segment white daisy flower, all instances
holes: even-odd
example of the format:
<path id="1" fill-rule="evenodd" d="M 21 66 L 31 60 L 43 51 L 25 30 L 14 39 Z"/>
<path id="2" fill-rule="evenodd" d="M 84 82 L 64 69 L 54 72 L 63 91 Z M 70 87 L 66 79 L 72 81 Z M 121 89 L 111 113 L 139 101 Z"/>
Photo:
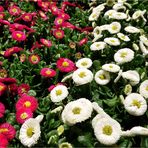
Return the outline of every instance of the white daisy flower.
<path id="1" fill-rule="evenodd" d="M 70 74 L 66 76 L 61 80 L 61 82 L 65 82 L 71 78 L 72 78 L 72 74 Z"/>
<path id="2" fill-rule="evenodd" d="M 99 39 L 100 38 L 103 36 L 102 33 L 102 31 L 98 25 L 95 29 L 94 27 L 93 33 L 94 37 Z"/>
<path id="3" fill-rule="evenodd" d="M 139 90 L 139 92 L 143 97 L 148 98 L 148 80 L 143 81 L 140 85 Z"/>
<path id="4" fill-rule="evenodd" d="M 145 11 L 137 10 L 137 12 L 136 10 L 132 16 L 132 19 L 136 20 L 137 19 L 140 17 L 142 17 L 145 13 L 147 11 L 143 10 Z"/>
<path id="5" fill-rule="evenodd" d="M 114 34 L 120 32 L 121 28 L 121 24 L 118 22 L 112 22 L 109 27 L 108 30 L 111 34 Z"/>
<path id="6" fill-rule="evenodd" d="M 90 16 L 89 17 L 89 21 L 97 21 L 98 17 L 99 19 L 100 14 L 99 10 L 98 12 L 92 12 Z"/>
<path id="7" fill-rule="evenodd" d="M 148 46 L 148 38 L 143 35 L 142 35 L 138 38 L 140 38 L 140 42 L 141 41 L 146 45 L 144 46 Z"/>
<path id="8" fill-rule="evenodd" d="M 102 67 L 103 70 L 114 73 L 119 72 L 120 68 L 121 67 L 115 64 L 109 63 L 111 64 L 104 64 Z"/>
<path id="9" fill-rule="evenodd" d="M 93 109 L 91 102 L 88 99 L 84 98 L 80 98 L 80 99 L 73 101 L 69 102 L 65 107 L 62 113 L 62 118 L 63 122 L 69 125 L 73 125 L 77 123 L 79 123 L 86 120 L 91 117 L 91 116 Z"/>
<path id="10" fill-rule="evenodd" d="M 113 7 L 113 9 L 117 11 L 120 10 L 121 10 L 125 11 L 126 9 L 126 7 L 122 5 L 124 4 L 122 3 L 116 3 Z"/>
<path id="11" fill-rule="evenodd" d="M 132 46 L 135 51 L 138 51 L 139 50 L 139 46 L 137 44 L 133 43 Z"/>
<path id="12" fill-rule="evenodd" d="M 76 66 L 79 68 L 90 68 L 92 65 L 92 60 L 89 58 L 83 58 L 79 59 L 76 63 Z"/>
<path id="13" fill-rule="evenodd" d="M 115 12 L 114 14 L 113 12 L 112 18 L 118 20 L 128 19 L 127 18 L 127 14 L 126 14 L 122 12 Z"/>
<path id="14" fill-rule="evenodd" d="M 124 106 L 127 112 L 132 115 L 136 116 L 140 116 L 144 114 L 147 110 L 147 103 L 146 101 L 140 94 L 136 93 L 132 93 L 130 94 L 125 98 L 124 102 Z"/>
<path id="15" fill-rule="evenodd" d="M 99 142 L 105 145 L 112 145 L 116 143 L 118 143 L 116 142 L 120 139 L 121 135 L 121 127 L 119 123 L 115 120 L 106 118 L 102 118 L 100 121 L 99 119 L 95 125 L 94 130 L 95 135 Z"/>
<path id="16" fill-rule="evenodd" d="M 112 46 L 116 46 L 120 45 L 120 42 L 118 38 L 110 37 L 106 38 L 105 37 L 104 42 L 105 42 L 110 45 Z"/>
<path id="17" fill-rule="evenodd" d="M 73 81 L 77 84 L 75 85 L 81 85 L 89 83 L 93 80 L 93 73 L 89 70 L 85 68 L 80 68 L 75 71 L 74 72 L 72 76 Z"/>
<path id="18" fill-rule="evenodd" d="M 138 72 L 134 70 L 129 70 L 127 71 L 122 73 L 122 77 L 125 79 L 129 80 L 131 85 L 134 86 L 137 84 L 139 84 L 140 80 L 140 77 Z"/>
<path id="19" fill-rule="evenodd" d="M 99 70 L 95 75 L 95 80 L 97 84 L 101 85 L 105 85 L 109 83 L 110 81 L 110 76 L 109 72 L 103 70 Z"/>
<path id="20" fill-rule="evenodd" d="M 124 89 L 124 90 L 125 95 L 128 95 L 132 93 L 132 86 L 129 84 L 127 84 Z"/>
<path id="21" fill-rule="evenodd" d="M 117 35 L 119 39 L 120 39 L 127 42 L 131 40 L 130 39 L 127 35 L 125 35 L 122 33 L 118 33 Z"/>
<path id="22" fill-rule="evenodd" d="M 141 30 L 137 28 L 132 26 L 128 26 L 124 28 L 125 31 L 131 33 L 139 33 L 140 31 Z"/>
<path id="23" fill-rule="evenodd" d="M 121 64 L 132 61 L 134 58 L 134 51 L 130 50 L 132 49 L 126 48 L 125 48 L 118 50 L 114 55 L 114 60 L 119 64 Z"/>
<path id="24" fill-rule="evenodd" d="M 39 138 L 41 133 L 40 128 L 40 122 L 42 121 L 43 117 L 43 115 L 40 115 L 35 118 L 30 118 L 24 122 L 22 126 L 21 127 L 19 135 L 20 142 L 25 146 L 30 147 L 36 144 Z"/>
<path id="25" fill-rule="evenodd" d="M 110 25 L 106 24 L 105 25 L 101 25 L 100 28 L 100 30 L 105 31 L 103 30 L 108 30 L 108 29 Z"/>
<path id="26" fill-rule="evenodd" d="M 128 0 L 119 0 L 116 2 L 120 3 L 124 3 L 123 4 Z"/>
<path id="27" fill-rule="evenodd" d="M 63 100 L 67 97 L 69 93 L 67 87 L 63 85 L 58 85 L 52 89 L 50 93 L 50 98 L 52 102 L 59 102 Z"/>
<path id="28" fill-rule="evenodd" d="M 63 107 L 61 106 L 56 107 L 55 109 L 51 110 L 51 113 L 55 113 L 55 114 L 63 110 Z"/>
<path id="29" fill-rule="evenodd" d="M 116 11 L 112 9 L 113 10 L 109 10 L 105 12 L 104 16 L 108 16 L 109 18 L 113 18 L 113 14 L 117 12 L 118 11 Z"/>
<path id="30" fill-rule="evenodd" d="M 99 50 L 97 51 L 102 50 L 106 47 L 106 43 L 101 41 L 99 42 L 94 42 L 90 47 L 90 48 L 92 51 L 96 51 Z"/>
<path id="31" fill-rule="evenodd" d="M 104 10 L 105 8 L 105 3 L 98 5 L 97 7 L 93 8 L 93 12 L 100 12 Z"/>
<path id="32" fill-rule="evenodd" d="M 139 44 L 140 48 L 144 55 L 147 55 L 148 53 L 148 47 L 145 46 L 142 41 L 139 41 Z"/>

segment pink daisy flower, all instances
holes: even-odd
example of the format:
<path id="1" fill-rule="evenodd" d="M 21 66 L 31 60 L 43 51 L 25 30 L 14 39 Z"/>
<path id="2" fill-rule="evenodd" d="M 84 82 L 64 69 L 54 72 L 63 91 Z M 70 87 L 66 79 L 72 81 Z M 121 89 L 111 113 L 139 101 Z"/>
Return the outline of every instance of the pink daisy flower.
<path id="1" fill-rule="evenodd" d="M 28 22 L 32 21 L 32 17 L 31 13 L 26 13 L 21 16 L 21 17 L 24 21 Z"/>
<path id="2" fill-rule="evenodd" d="M 89 38 L 82 38 L 84 39 L 80 40 L 78 44 L 80 45 L 78 46 L 81 46 L 87 43 L 88 39 Z"/>
<path id="3" fill-rule="evenodd" d="M 50 9 L 53 15 L 58 15 L 59 14 L 59 10 L 57 6 L 55 4 L 51 4 L 53 5 L 50 5 Z"/>
<path id="4" fill-rule="evenodd" d="M 36 110 L 38 106 L 38 102 L 36 98 L 32 96 L 24 95 L 20 98 L 19 99 L 16 104 L 16 110 L 18 111 L 23 108 L 26 109 L 28 109 L 32 111 L 32 112 Z"/>
<path id="5" fill-rule="evenodd" d="M 42 11 L 39 11 L 39 15 L 44 19 L 42 20 L 47 20 L 48 18 L 46 14 Z"/>
<path id="6" fill-rule="evenodd" d="M 26 40 L 26 36 L 24 32 L 20 31 L 14 31 L 12 34 L 12 38 L 15 40 L 19 41 L 23 41 Z"/>
<path id="7" fill-rule="evenodd" d="M 72 30 L 76 28 L 74 25 L 68 22 L 64 22 L 62 25 L 63 28 L 67 28 L 72 29 Z"/>
<path id="8" fill-rule="evenodd" d="M 24 94 L 27 94 L 30 89 L 30 86 L 28 84 L 24 84 L 24 83 L 20 85 L 17 90 L 18 91 L 18 95 L 21 96 Z"/>
<path id="9" fill-rule="evenodd" d="M 58 39 L 62 39 L 64 36 L 64 31 L 60 29 L 57 29 L 53 31 L 53 35 Z"/>
<path id="10" fill-rule="evenodd" d="M 54 22 L 55 25 L 58 26 L 62 26 L 63 22 L 64 24 L 64 19 L 61 17 L 57 17 Z"/>
<path id="11" fill-rule="evenodd" d="M 6 85 L 0 82 L 0 96 L 2 96 L 2 95 L 6 90 L 7 89 Z"/>
<path id="12" fill-rule="evenodd" d="M 13 96 L 17 95 L 18 91 L 18 87 L 15 83 L 13 84 L 8 85 L 8 89 L 10 93 L 11 96 Z"/>
<path id="13" fill-rule="evenodd" d="M 31 110 L 29 109 L 21 108 L 23 109 L 18 110 L 16 113 L 16 119 L 18 123 L 22 124 L 28 119 L 33 117 L 33 114 Z"/>
<path id="14" fill-rule="evenodd" d="M 46 77 L 50 78 L 55 76 L 56 75 L 56 71 L 52 69 L 48 68 L 42 68 L 40 72 L 40 75 L 44 76 L 42 77 Z"/>
<path id="15" fill-rule="evenodd" d="M 0 148 L 7 148 L 8 144 L 9 144 L 7 139 L 5 135 L 1 134 L 0 135 Z"/>
<path id="16" fill-rule="evenodd" d="M 9 7 L 9 11 L 10 15 L 15 16 L 19 15 L 21 13 L 21 9 L 19 7 L 12 5 L 14 6 L 11 6 Z"/>
<path id="17" fill-rule="evenodd" d="M 21 54 L 20 57 L 19 57 L 21 62 L 25 62 L 26 58 L 26 55 L 25 54 Z"/>
<path id="18" fill-rule="evenodd" d="M 46 39 L 42 39 L 44 38 L 40 39 L 40 42 L 44 45 L 50 48 L 52 45 L 51 41 Z"/>
<path id="19" fill-rule="evenodd" d="M 3 12 L 4 10 L 3 6 L 0 6 L 0 12 Z"/>
<path id="20" fill-rule="evenodd" d="M 28 59 L 31 64 L 38 64 L 40 62 L 40 58 L 39 55 L 35 54 L 31 54 L 33 55 L 30 55 Z"/>
<path id="21" fill-rule="evenodd" d="M 3 117 L 5 112 L 5 108 L 4 104 L 0 102 L 0 118 L 2 118 Z"/>
<path id="22" fill-rule="evenodd" d="M 4 19 L 5 14 L 2 12 L 0 12 L 0 19 Z"/>
<path id="23" fill-rule="evenodd" d="M 70 18 L 70 17 L 67 13 L 61 12 L 59 15 L 59 17 L 61 17 L 65 20 L 71 19 Z"/>
<path id="24" fill-rule="evenodd" d="M 66 58 L 58 58 L 60 59 L 56 61 L 58 62 L 55 64 L 57 64 L 57 68 L 62 72 L 70 72 L 74 70 L 75 70 L 75 64 L 70 60 Z"/>
<path id="25" fill-rule="evenodd" d="M 14 139 L 14 138 L 16 134 L 16 130 L 15 129 L 11 124 L 7 123 L 4 123 L 0 125 L 0 133 L 6 136 L 8 140 L 10 140 Z"/>

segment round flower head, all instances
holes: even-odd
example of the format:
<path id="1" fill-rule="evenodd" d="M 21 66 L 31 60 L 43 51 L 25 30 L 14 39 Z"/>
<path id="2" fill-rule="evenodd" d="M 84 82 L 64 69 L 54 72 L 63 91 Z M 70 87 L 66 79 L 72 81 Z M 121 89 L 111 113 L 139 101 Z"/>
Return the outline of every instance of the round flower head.
<path id="1" fill-rule="evenodd" d="M 125 48 L 118 50 L 114 55 L 114 60 L 119 64 L 121 64 L 132 61 L 134 58 L 134 51 L 130 50 L 132 49 L 126 48 Z"/>
<path id="2" fill-rule="evenodd" d="M 98 12 L 95 11 L 94 13 L 93 11 L 89 17 L 89 21 L 97 21 L 98 17 L 99 19 L 100 14 L 99 10 Z"/>
<path id="3" fill-rule="evenodd" d="M 26 55 L 25 54 L 21 54 L 20 57 L 19 57 L 21 62 L 25 62 L 26 58 Z"/>
<path id="4" fill-rule="evenodd" d="M 0 133 L 0 147 L 2 148 L 6 148 L 8 145 L 9 144 L 6 136 Z"/>
<path id="5" fill-rule="evenodd" d="M 123 103 L 124 103 L 124 106 L 127 112 L 132 115 L 136 116 L 140 116 L 144 114 L 147 110 L 147 103 L 146 101 L 140 94 L 136 93 L 132 93 L 128 95 L 125 99 Z"/>
<path id="6" fill-rule="evenodd" d="M 40 42 L 44 45 L 50 48 L 52 45 L 51 41 L 50 40 L 42 39 L 44 38 L 40 39 Z"/>
<path id="7" fill-rule="evenodd" d="M 121 28 L 121 24 L 118 22 L 112 22 L 109 26 L 108 31 L 112 34 L 114 34 L 120 32 Z"/>
<path id="8" fill-rule="evenodd" d="M 94 37 L 98 39 L 102 37 L 103 35 L 102 36 L 102 31 L 100 27 L 98 25 L 95 29 L 94 27 L 93 33 Z"/>
<path id="9" fill-rule="evenodd" d="M 16 119 L 18 123 L 22 124 L 28 119 L 33 117 L 33 114 L 31 110 L 29 109 L 21 108 L 23 109 L 19 109 L 16 113 Z"/>
<path id="10" fill-rule="evenodd" d="M 74 72 L 72 76 L 73 81 L 77 84 L 75 85 L 81 85 L 89 83 L 93 80 L 93 73 L 89 70 L 85 68 L 80 68 L 75 71 Z"/>
<path id="11" fill-rule="evenodd" d="M 32 112 L 36 110 L 38 106 L 38 102 L 36 98 L 32 96 L 24 95 L 20 98 L 19 99 L 16 104 L 16 110 L 18 111 L 23 108 L 24 109 L 28 109 L 32 111 Z"/>
<path id="12" fill-rule="evenodd" d="M 4 104 L 0 102 L 0 118 L 2 118 L 3 117 L 5 112 L 5 108 Z"/>
<path id="13" fill-rule="evenodd" d="M 20 31 L 14 31 L 12 34 L 12 38 L 15 40 L 19 41 L 23 41 L 26 40 L 26 36 L 24 32 Z"/>
<path id="14" fill-rule="evenodd" d="M 62 25 L 64 21 L 65 20 L 61 17 L 57 17 L 54 22 L 55 25 L 58 26 L 62 26 Z"/>
<path id="15" fill-rule="evenodd" d="M 86 120 L 91 117 L 92 112 L 93 110 L 91 102 L 88 99 L 82 98 L 79 99 L 74 101 L 69 102 L 65 107 L 62 113 L 62 118 L 63 122 L 69 125 L 73 125 L 77 123 L 79 123 Z"/>
<path id="16" fill-rule="evenodd" d="M 140 38 L 140 42 L 141 41 L 146 45 L 144 46 L 148 46 L 148 38 L 143 35 L 142 35 L 138 38 Z"/>
<path id="17" fill-rule="evenodd" d="M 61 39 L 64 37 L 64 31 L 60 29 L 57 29 L 53 31 L 53 35 L 56 37 L 54 38 Z"/>
<path id="18" fill-rule="evenodd" d="M 35 118 L 31 118 L 25 121 L 21 127 L 20 131 L 19 136 L 20 141 L 24 146 L 31 147 L 36 144 L 38 140 L 40 137 L 41 133 L 40 126 L 40 122 L 42 121 L 43 117 L 43 115 L 39 115 L 39 116 Z"/>
<path id="19" fill-rule="evenodd" d="M 40 74 L 41 76 L 50 78 L 55 76 L 56 75 L 56 71 L 52 69 L 48 68 L 42 68 L 40 72 Z"/>
<path id="20" fill-rule="evenodd" d="M 139 83 L 140 79 L 139 73 L 137 71 L 133 70 L 129 70 L 127 71 L 122 73 L 122 77 L 130 81 L 130 84 L 133 86 Z"/>
<path id="21" fill-rule="evenodd" d="M 7 88 L 6 85 L 0 82 L 0 96 L 5 92 Z"/>
<path id="22" fill-rule="evenodd" d="M 35 54 L 31 54 L 33 55 L 30 55 L 28 59 L 31 64 L 38 64 L 40 62 L 40 58 L 39 55 Z"/>
<path id="23" fill-rule="evenodd" d="M 21 9 L 19 7 L 15 6 L 11 6 L 10 5 L 9 10 L 10 15 L 15 16 L 19 15 L 21 13 Z"/>
<path id="24" fill-rule="evenodd" d="M 50 93 L 50 97 L 52 102 L 59 102 L 63 100 L 67 97 L 69 93 L 67 87 L 63 85 L 58 85 L 52 89 Z"/>
<path id="25" fill-rule="evenodd" d="M 97 84 L 101 85 L 105 85 L 109 83 L 110 81 L 110 76 L 109 72 L 103 70 L 99 70 L 95 75 L 95 80 Z"/>
<path id="26" fill-rule="evenodd" d="M 26 13 L 22 15 L 22 19 L 26 22 L 28 22 L 32 21 L 32 17 L 31 13 Z"/>
<path id="27" fill-rule="evenodd" d="M 76 66 L 79 68 L 90 68 L 92 65 L 92 60 L 89 58 L 81 58 L 83 59 L 79 59 L 76 63 Z"/>
<path id="28" fill-rule="evenodd" d="M 5 15 L 5 13 L 4 12 L 0 12 L 0 19 L 4 19 Z"/>
<path id="29" fill-rule="evenodd" d="M 62 72 L 70 72 L 74 70 L 75 68 L 75 64 L 70 60 L 66 58 L 60 58 L 58 59 L 56 65 L 57 63 L 57 68 Z"/>
<path id="30" fill-rule="evenodd" d="M 43 20 L 47 20 L 48 18 L 46 14 L 42 11 L 39 11 L 39 14 Z"/>
<path id="31" fill-rule="evenodd" d="M 143 97 L 148 98 L 148 80 L 143 81 L 140 85 L 139 90 L 139 92 Z"/>
<path id="32" fill-rule="evenodd" d="M 106 47 L 106 43 L 104 42 L 103 42 L 99 41 L 101 42 L 94 42 L 90 47 L 90 48 L 92 51 L 96 51 L 99 50 L 97 51 L 102 50 Z"/>
<path id="33" fill-rule="evenodd" d="M 111 145 L 116 144 L 119 139 L 120 139 L 121 135 L 121 127 L 119 123 L 115 120 L 108 118 L 103 118 L 100 120 L 98 120 L 94 127 L 94 131 L 95 135 L 99 142 L 105 145 Z"/>
<path id="34" fill-rule="evenodd" d="M 125 35 L 122 33 L 118 33 L 117 35 L 119 39 L 120 39 L 127 42 L 131 40 L 130 39 L 127 35 Z"/>
<path id="35" fill-rule="evenodd" d="M 110 45 L 112 46 L 116 46 L 120 45 L 120 42 L 118 38 L 110 37 L 106 38 L 105 37 L 104 42 L 105 42 Z"/>
<path id="36" fill-rule="evenodd" d="M 27 94 L 30 89 L 30 86 L 28 84 L 24 84 L 24 83 L 20 85 L 17 90 L 18 91 L 18 95 L 21 96 L 24 94 Z"/>
<path id="37" fill-rule="evenodd" d="M 114 73 L 119 72 L 120 68 L 118 65 L 114 64 L 104 64 L 102 67 L 102 69 L 109 72 L 113 72 Z"/>
<path id="38" fill-rule="evenodd" d="M 132 26 L 128 26 L 124 28 L 125 31 L 131 33 L 139 33 L 141 31 L 137 28 Z"/>
<path id="39" fill-rule="evenodd" d="M 109 18 L 113 18 L 113 14 L 117 12 L 117 11 L 111 9 L 111 10 L 106 11 L 104 15 L 104 16 L 108 16 Z"/>
<path id="40" fill-rule="evenodd" d="M 118 20 L 120 20 L 127 19 L 127 14 L 126 14 L 122 12 L 116 12 L 112 14 L 112 18 Z"/>
<path id="41" fill-rule="evenodd" d="M 4 123 L 0 125 L 0 134 L 2 134 L 6 136 L 8 140 L 11 140 L 15 138 L 16 132 L 15 128 L 10 124 L 8 123 Z"/>

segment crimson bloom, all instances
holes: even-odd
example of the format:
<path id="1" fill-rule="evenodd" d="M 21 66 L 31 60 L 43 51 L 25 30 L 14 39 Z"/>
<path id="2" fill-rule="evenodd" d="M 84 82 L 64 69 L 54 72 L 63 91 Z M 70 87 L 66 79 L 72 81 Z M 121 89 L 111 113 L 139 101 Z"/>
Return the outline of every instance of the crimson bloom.
<path id="1" fill-rule="evenodd" d="M 39 15 L 44 19 L 42 20 L 47 20 L 48 18 L 46 14 L 42 11 L 39 11 Z"/>
<path id="2" fill-rule="evenodd" d="M 15 78 L 11 78 L 9 77 L 7 78 L 0 78 L 0 82 L 6 84 L 10 84 L 17 83 L 17 80 Z"/>
<path id="3" fill-rule="evenodd" d="M 31 110 L 29 109 L 22 108 L 21 110 L 20 108 L 20 110 L 16 112 L 16 119 L 18 123 L 22 124 L 28 119 L 33 117 L 33 114 Z"/>
<path id="4" fill-rule="evenodd" d="M 64 31 L 60 29 L 57 29 L 53 31 L 53 35 L 58 39 L 62 39 L 64 36 Z"/>
<path id="5" fill-rule="evenodd" d="M 12 32 L 12 38 L 15 40 L 20 41 L 24 41 L 26 38 L 26 36 L 24 32 L 20 31 L 16 31 Z"/>
<path id="6" fill-rule="evenodd" d="M 46 39 L 42 39 L 44 38 L 40 39 L 40 42 L 44 45 L 48 47 L 51 47 L 52 45 L 51 41 Z"/>
<path id="7" fill-rule="evenodd" d="M 0 6 L 0 12 L 3 12 L 4 10 L 3 6 Z"/>
<path id="8" fill-rule="evenodd" d="M 5 135 L 1 134 L 0 135 L 0 148 L 6 148 L 8 145 L 8 141 Z"/>
<path id="9" fill-rule="evenodd" d="M 28 84 L 24 84 L 24 83 L 20 85 L 17 90 L 18 91 L 18 95 L 21 96 L 24 94 L 27 94 L 30 89 L 30 86 Z"/>
<path id="10" fill-rule="evenodd" d="M 40 62 L 40 58 L 39 55 L 35 54 L 31 54 L 33 55 L 30 55 L 28 59 L 30 63 L 34 64 L 38 64 Z"/>
<path id="11" fill-rule="evenodd" d="M 40 72 L 40 73 L 42 76 L 50 78 L 55 76 L 56 75 L 56 71 L 52 69 L 48 68 L 42 68 Z"/>
<path id="12" fill-rule="evenodd" d="M 28 22 L 32 21 L 32 14 L 30 13 L 26 13 L 21 16 L 21 17 L 24 21 Z"/>
<path id="13" fill-rule="evenodd" d="M 57 17 L 54 22 L 55 25 L 58 26 L 62 26 L 63 22 L 64 24 L 64 19 L 61 17 Z"/>
<path id="14" fill-rule="evenodd" d="M 88 39 L 89 38 L 82 38 L 84 39 L 80 40 L 78 44 L 80 45 L 78 46 L 81 46 L 87 43 Z"/>
<path id="15" fill-rule="evenodd" d="M 24 95 L 20 98 L 19 99 L 16 104 L 16 110 L 18 111 L 23 108 L 26 109 L 28 109 L 32 111 L 32 112 L 36 110 L 38 106 L 38 102 L 36 98 L 32 96 Z"/>
<path id="16" fill-rule="evenodd" d="M 59 14 L 59 10 L 57 6 L 54 4 L 53 4 L 49 6 L 51 11 L 53 15 L 58 15 Z"/>
<path id="17" fill-rule="evenodd" d="M 0 19 L 4 19 L 5 14 L 2 12 L 0 12 Z"/>
<path id="18" fill-rule="evenodd" d="M 19 15 L 21 13 L 21 9 L 19 7 L 12 5 L 14 6 L 10 6 L 8 10 L 9 10 L 10 15 L 15 16 Z"/>
<path id="19" fill-rule="evenodd" d="M 5 108 L 4 104 L 0 102 L 0 118 L 2 118 L 3 117 L 5 112 Z"/>
<path id="20" fill-rule="evenodd" d="M 58 16 L 64 18 L 62 19 L 66 20 L 70 19 L 70 17 L 67 13 L 61 12 L 60 13 Z"/>
<path id="21" fill-rule="evenodd" d="M 55 64 L 57 64 L 57 68 L 62 72 L 70 72 L 74 70 L 75 70 L 75 64 L 73 63 L 74 62 L 66 58 L 58 58 L 60 59 L 56 61 L 58 62 Z"/>
<path id="22" fill-rule="evenodd" d="M 0 96 L 2 96 L 2 95 L 6 90 L 7 89 L 6 85 L 0 82 Z"/>
<path id="23" fill-rule="evenodd" d="M 15 84 L 10 84 L 8 85 L 8 89 L 11 95 L 11 96 L 15 96 L 17 94 L 18 90 L 18 86 L 14 83 Z"/>
<path id="24" fill-rule="evenodd" d="M 72 29 L 72 30 L 76 28 L 74 25 L 68 22 L 64 22 L 62 25 L 63 28 L 67 28 Z"/>
<path id="25" fill-rule="evenodd" d="M 4 123 L 0 125 L 0 133 L 6 136 L 8 140 L 10 140 L 14 139 L 14 138 L 16 134 L 16 130 L 15 129 L 11 124 L 7 123 Z"/>

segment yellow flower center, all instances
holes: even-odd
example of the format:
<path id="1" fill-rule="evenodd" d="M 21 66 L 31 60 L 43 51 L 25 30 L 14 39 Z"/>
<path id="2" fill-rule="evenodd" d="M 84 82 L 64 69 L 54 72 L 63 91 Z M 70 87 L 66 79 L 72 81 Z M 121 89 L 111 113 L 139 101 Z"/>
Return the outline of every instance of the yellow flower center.
<path id="1" fill-rule="evenodd" d="M 112 26 L 112 30 L 117 30 L 118 27 L 114 25 Z"/>
<path id="2" fill-rule="evenodd" d="M 30 107 L 31 106 L 31 102 L 29 101 L 27 101 L 24 103 L 25 107 Z"/>
<path id="3" fill-rule="evenodd" d="M 99 47 L 100 45 L 101 44 L 96 44 L 96 47 Z"/>
<path id="4" fill-rule="evenodd" d="M 22 118 L 20 119 L 26 119 L 28 117 L 27 113 L 22 113 L 20 117 Z"/>
<path id="5" fill-rule="evenodd" d="M 58 19 L 57 22 L 59 24 L 60 24 L 64 21 L 62 19 Z"/>
<path id="6" fill-rule="evenodd" d="M 120 57 L 125 58 L 127 56 L 127 52 L 122 52 L 120 55 Z"/>
<path id="7" fill-rule="evenodd" d="M 92 18 L 94 18 L 98 15 L 94 14 L 93 13 Z"/>
<path id="8" fill-rule="evenodd" d="M 1 92 L 4 88 L 5 87 L 0 85 L 0 90 Z"/>
<path id="9" fill-rule="evenodd" d="M 138 100 L 134 99 L 132 103 L 133 106 L 137 106 L 137 108 L 140 108 L 141 106 L 141 104 Z"/>
<path id="10" fill-rule="evenodd" d="M 14 8 L 13 7 L 12 12 L 16 13 L 18 11 L 16 10 L 18 9 Z"/>
<path id="11" fill-rule="evenodd" d="M 99 75 L 99 77 L 101 80 L 105 80 L 106 78 L 107 77 L 103 74 Z"/>
<path id="12" fill-rule="evenodd" d="M 100 31 L 98 30 L 96 30 L 96 34 L 100 34 Z"/>
<path id="13" fill-rule="evenodd" d="M 146 86 L 146 91 L 148 91 L 148 86 Z"/>
<path id="14" fill-rule="evenodd" d="M 4 18 L 3 17 L 2 13 L 1 15 L 0 13 L 0 19 Z"/>
<path id="15" fill-rule="evenodd" d="M 80 78 L 84 78 L 86 76 L 85 72 L 81 72 L 78 74 Z"/>
<path id="16" fill-rule="evenodd" d="M 29 20 L 31 18 L 29 16 L 25 16 L 25 19 Z"/>
<path id="17" fill-rule="evenodd" d="M 23 36 L 19 33 L 18 33 L 15 35 L 19 38 L 21 38 Z"/>
<path id="18" fill-rule="evenodd" d="M 31 59 L 33 62 L 37 62 L 38 61 L 38 57 L 34 55 L 32 57 L 31 55 Z"/>
<path id="19" fill-rule="evenodd" d="M 58 96 L 62 94 L 62 90 L 58 89 L 60 90 L 56 90 L 56 95 Z"/>
<path id="20" fill-rule="evenodd" d="M 62 35 L 62 34 L 59 30 L 57 33 L 56 31 L 56 36 L 59 37 L 63 36 Z"/>
<path id="21" fill-rule="evenodd" d="M 81 65 L 83 66 L 87 66 L 88 65 L 87 62 L 82 62 Z"/>
<path id="22" fill-rule="evenodd" d="M 114 67 L 112 65 L 108 65 L 110 66 L 108 67 L 112 69 Z"/>
<path id="23" fill-rule="evenodd" d="M 51 73 L 50 69 L 49 71 L 48 69 L 45 73 L 48 75 L 52 74 Z"/>
<path id="24" fill-rule="evenodd" d="M 3 133 L 8 131 L 8 129 L 6 128 L 0 128 L 0 133 Z"/>
<path id="25" fill-rule="evenodd" d="M 72 110 L 73 114 L 80 114 L 81 110 L 81 108 L 77 107 L 76 107 Z"/>
<path id="26" fill-rule="evenodd" d="M 121 39 L 123 39 L 124 41 L 125 37 L 124 34 L 123 36 L 122 34 Z"/>
<path id="27" fill-rule="evenodd" d="M 68 67 L 69 65 L 69 63 L 65 61 L 65 62 L 62 63 L 63 68 L 64 67 Z"/>
<path id="28" fill-rule="evenodd" d="M 30 139 L 33 135 L 34 133 L 34 128 L 31 127 L 27 129 L 27 135 Z"/>
<path id="29" fill-rule="evenodd" d="M 108 136 L 112 134 L 113 131 L 111 126 L 109 125 L 105 125 L 103 128 L 103 134 L 108 135 Z"/>
<path id="30" fill-rule="evenodd" d="M 115 43 L 115 40 L 111 39 L 110 42 Z"/>

